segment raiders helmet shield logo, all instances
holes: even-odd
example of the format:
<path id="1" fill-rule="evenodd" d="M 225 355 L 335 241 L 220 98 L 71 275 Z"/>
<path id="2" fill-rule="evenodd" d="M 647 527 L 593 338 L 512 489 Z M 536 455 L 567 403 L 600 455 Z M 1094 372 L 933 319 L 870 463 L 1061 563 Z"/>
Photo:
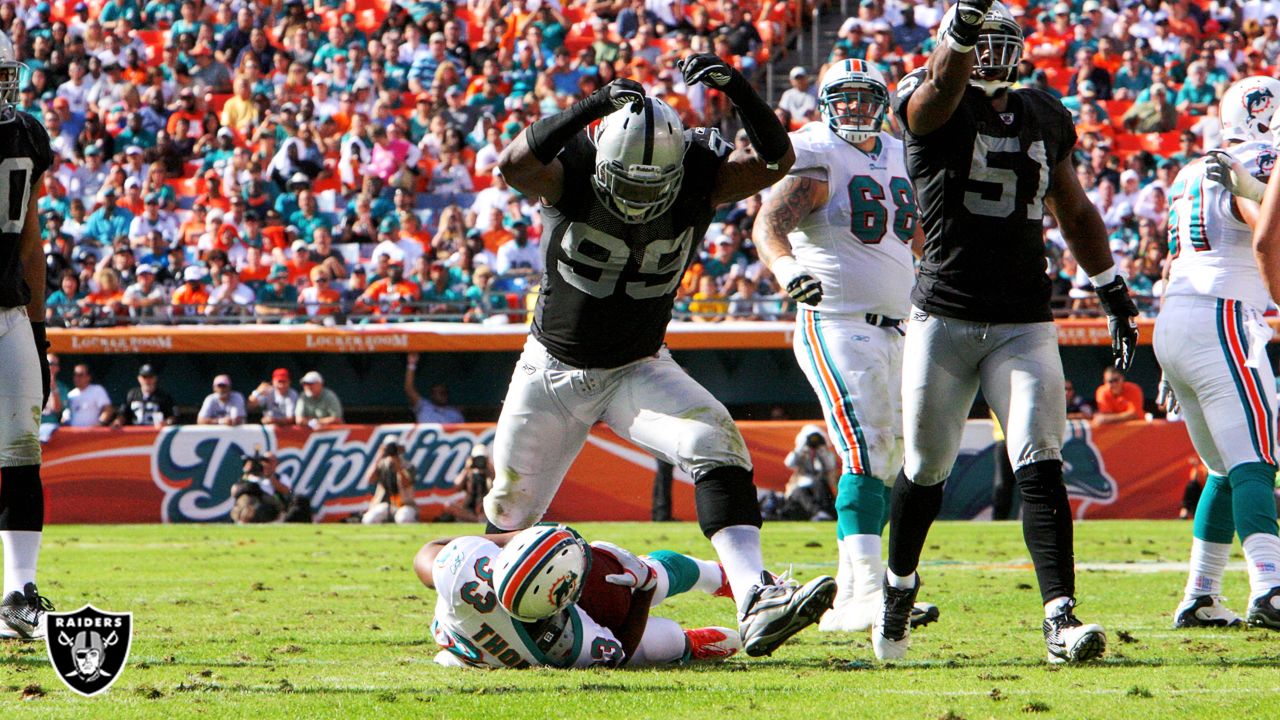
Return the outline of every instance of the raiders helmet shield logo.
<path id="1" fill-rule="evenodd" d="M 47 613 L 47 650 L 52 665 L 65 684 L 72 690 L 84 696 L 92 696 L 106 691 L 116 680 L 125 666 L 130 651 L 132 632 L 132 613 L 113 613 L 100 611 L 91 605 L 86 605 L 72 613 Z"/>

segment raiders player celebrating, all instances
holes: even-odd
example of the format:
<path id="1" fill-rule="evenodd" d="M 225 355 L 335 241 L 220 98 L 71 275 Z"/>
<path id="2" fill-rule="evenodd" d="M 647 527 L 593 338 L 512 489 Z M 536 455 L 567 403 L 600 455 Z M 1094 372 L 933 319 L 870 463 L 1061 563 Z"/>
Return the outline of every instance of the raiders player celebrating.
<path id="1" fill-rule="evenodd" d="M 967 415 L 979 387 L 1006 431 L 1010 458 L 1023 499 L 1023 531 L 1044 600 L 1044 635 L 1050 662 L 1075 662 L 1097 658 L 1105 649 L 1105 634 L 1099 625 L 1083 625 L 1075 616 L 1072 516 L 1063 480 L 1061 443 L 1065 428 L 1064 379 L 1049 302 L 1050 289 L 1043 246 L 1042 217 L 1046 209 L 1053 213 L 1072 252 L 1091 277 L 1109 324 L 1116 367 L 1127 368 L 1137 347 L 1136 309 L 1112 262 L 1102 221 L 1077 181 L 1070 159 L 1076 137 L 1069 113 L 1052 97 L 1035 89 L 1008 90 L 1023 52 L 1021 30 L 1003 4 L 989 0 L 962 0 L 942 19 L 942 41 L 925 66 L 899 83 L 895 109 L 905 131 L 907 166 L 917 190 L 926 240 L 904 351 L 902 383 L 906 464 L 893 489 L 884 610 L 873 630 L 873 646 L 879 659 L 903 658 L 908 648 L 909 618 L 920 582 L 916 571 L 927 532 L 940 509 L 945 481 L 956 457 Z"/>
<path id="2" fill-rule="evenodd" d="M 718 88 L 735 104 L 756 152 L 733 151 L 714 128 L 684 129 L 676 112 L 632 80 L 618 79 L 563 112 L 532 124 L 505 149 L 498 165 L 513 188 L 542 199 L 544 274 L 531 332 L 509 386 L 494 440 L 495 483 L 484 502 L 492 533 L 529 527 L 543 516 L 594 422 L 600 421 L 654 455 L 680 466 L 693 477 L 700 525 L 720 557 L 739 607 L 739 630 L 749 655 L 768 654 L 831 607 L 835 580 L 825 575 L 801 587 L 776 581 L 764 568 L 760 544 L 760 519 L 749 454 L 727 410 L 676 364 L 662 344 L 676 289 L 718 205 L 744 199 L 783 177 L 795 159 L 786 131 L 745 79 L 717 56 L 691 55 L 681 66 L 686 82 Z M 596 119 L 602 121 L 591 137 L 583 130 Z"/>
<path id="3" fill-rule="evenodd" d="M 53 162 L 48 133 L 35 119 L 15 108 L 23 65 L 15 60 L 14 48 L 8 37 L 0 33 L 0 181 L 7 185 L 0 194 L 0 366 L 0 402 L 5 420 L 0 426 L 0 531 L 4 560 L 3 598 L 0 602 L 0 637 L 31 639 L 45 637 L 45 611 L 53 608 L 37 591 L 35 580 L 43 522 L 43 492 L 40 477 L 41 449 L 37 433 L 40 411 L 50 392 L 44 321 L 44 259 L 36 203 L 42 175 Z"/>

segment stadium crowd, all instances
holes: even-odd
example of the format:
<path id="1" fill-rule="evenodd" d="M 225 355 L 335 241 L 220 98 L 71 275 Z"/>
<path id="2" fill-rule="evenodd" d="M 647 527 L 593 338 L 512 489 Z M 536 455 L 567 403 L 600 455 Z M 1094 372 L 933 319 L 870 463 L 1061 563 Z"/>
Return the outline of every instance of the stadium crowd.
<path id="1" fill-rule="evenodd" d="M 775 59 L 792 68 L 776 111 L 793 128 L 819 117 L 816 90 L 822 68 L 801 68 L 782 46 L 809 12 L 804 0 L 759 0 L 694 3 L 677 0 L 470 0 L 463 2 L 353 0 L 282 1 L 128 0 L 20 0 L 0 5 L 0 23 L 28 67 L 19 106 L 45 123 L 61 164 L 46 176 L 39 204 L 47 246 L 49 322 L 76 326 L 140 322 L 378 322 L 425 317 L 473 322 L 526 322 L 541 272 L 541 227 L 536 202 L 509 189 L 496 166 L 501 149 L 530 121 L 565 107 L 616 77 L 633 77 L 677 109 L 688 125 L 714 125 L 745 147 L 730 105 L 717 91 L 684 84 L 675 61 L 694 52 L 715 51 L 761 86 Z M 1106 221 L 1120 270 L 1148 313 L 1158 301 L 1167 250 L 1168 193 L 1179 168 L 1218 142 L 1217 100 L 1230 82 L 1248 74 L 1272 74 L 1280 49 L 1276 3 L 1121 0 L 1043 3 L 1012 4 L 1027 33 L 1020 82 L 1058 95 L 1078 120 L 1078 175 Z M 758 196 L 721 211 L 682 283 L 676 316 L 702 321 L 785 318 L 793 310 L 751 248 L 749 231 L 761 204 Z M 940 0 L 858 0 L 827 60 L 858 56 L 877 65 L 892 83 L 924 61 L 945 8 Z M 1093 291 L 1051 224 L 1044 232 L 1058 307 L 1063 314 L 1092 312 Z"/>

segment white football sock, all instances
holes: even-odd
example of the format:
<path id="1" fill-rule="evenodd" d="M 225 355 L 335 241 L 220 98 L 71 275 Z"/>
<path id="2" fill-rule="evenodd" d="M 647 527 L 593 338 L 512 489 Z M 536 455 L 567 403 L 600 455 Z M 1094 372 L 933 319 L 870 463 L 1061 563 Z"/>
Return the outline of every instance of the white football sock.
<path id="1" fill-rule="evenodd" d="M 1070 602 L 1071 598 L 1065 596 L 1062 596 L 1049 600 L 1044 606 L 1045 618 L 1051 618 L 1064 612 Z"/>
<path id="2" fill-rule="evenodd" d="M 1269 533 L 1262 532 L 1250 535 L 1242 541 L 1250 583 L 1250 603 L 1274 588 L 1280 586 L 1280 537 Z"/>
<path id="3" fill-rule="evenodd" d="M 719 563 L 687 556 L 698 566 L 699 576 L 692 589 L 706 593 L 712 594 L 719 590 L 723 582 L 725 575 L 722 571 Z"/>
<path id="4" fill-rule="evenodd" d="M 3 596 L 15 591 L 21 592 L 26 584 L 35 582 L 42 535 L 42 531 L 18 531 L 6 530 L 0 532 L 0 540 L 3 544 L 4 575 L 3 582 Z"/>
<path id="5" fill-rule="evenodd" d="M 761 583 L 761 576 L 765 569 L 763 563 L 760 539 L 760 528 L 748 525 L 737 525 L 723 528 L 715 533 L 710 540 L 724 569 L 740 611 L 744 608 L 752 587 Z"/>
<path id="6" fill-rule="evenodd" d="M 1221 594 L 1222 582 L 1229 559 L 1231 547 L 1231 543 L 1215 543 L 1197 538 L 1193 538 L 1187 583 L 1184 592 L 1184 602 L 1190 601 L 1197 597 L 1206 595 L 1216 596 Z"/>
<path id="7" fill-rule="evenodd" d="M 880 535 L 861 534 L 846 536 L 843 542 L 852 577 L 850 585 L 855 598 L 873 596 L 879 592 L 883 578 L 883 568 L 881 556 L 882 546 L 882 539 Z"/>
<path id="8" fill-rule="evenodd" d="M 911 576 L 906 577 L 898 576 L 890 569 L 885 571 L 889 586 L 899 589 L 911 589 L 915 587 L 917 582 L 917 576 L 914 572 Z"/>

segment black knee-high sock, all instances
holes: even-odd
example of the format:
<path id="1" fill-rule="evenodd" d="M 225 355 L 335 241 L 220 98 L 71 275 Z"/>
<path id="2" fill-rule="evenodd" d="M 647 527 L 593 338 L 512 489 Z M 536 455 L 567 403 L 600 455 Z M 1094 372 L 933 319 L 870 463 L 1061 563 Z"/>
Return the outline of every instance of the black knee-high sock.
<path id="1" fill-rule="evenodd" d="M 906 474 L 900 471 L 892 492 L 891 499 L 888 567 L 898 577 L 908 577 L 916 571 L 929 528 L 938 515 L 942 504 L 944 483 L 928 486 L 918 485 L 907 479 Z"/>
<path id="2" fill-rule="evenodd" d="M 27 531 L 39 531 L 43 530 L 44 514 L 44 498 L 39 465 L 31 465 L 16 467 L 7 467 L 0 470 L 0 530 Z"/>
<path id="3" fill-rule="evenodd" d="M 1031 555 L 1044 603 L 1059 597 L 1074 597 L 1075 586 L 1072 515 L 1063 479 L 1062 463 L 1056 459 L 1028 464 L 1014 472 L 1022 499 L 1022 514 L 1024 541 Z"/>

